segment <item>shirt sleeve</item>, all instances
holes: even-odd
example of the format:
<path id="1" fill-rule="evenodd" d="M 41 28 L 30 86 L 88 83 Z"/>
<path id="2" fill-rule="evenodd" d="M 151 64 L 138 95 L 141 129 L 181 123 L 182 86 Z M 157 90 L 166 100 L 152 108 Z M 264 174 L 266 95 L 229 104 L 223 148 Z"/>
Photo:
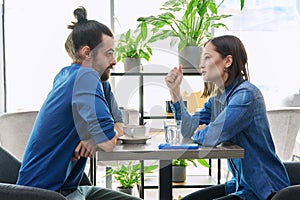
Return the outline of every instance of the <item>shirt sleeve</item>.
<path id="1" fill-rule="evenodd" d="M 244 88 L 234 93 L 229 100 L 228 104 L 221 113 L 217 116 L 215 120 L 207 125 L 206 128 L 196 132 L 193 137 L 194 141 L 200 144 L 207 146 L 215 146 L 223 142 L 228 141 L 232 138 L 237 134 L 242 132 L 245 128 L 249 126 L 253 119 L 254 113 L 254 97 L 251 91 Z"/>
<path id="2" fill-rule="evenodd" d="M 181 132 L 183 137 L 185 138 L 189 138 L 193 136 L 194 132 L 198 126 L 200 124 L 204 124 L 202 123 L 208 124 L 210 120 L 210 102 L 207 102 L 202 110 L 198 112 L 196 112 L 192 115 L 188 112 L 186 108 L 182 99 L 173 104 L 171 102 L 170 104 L 172 111 L 176 120 L 182 120 Z"/>
<path id="3" fill-rule="evenodd" d="M 108 104 L 105 98 L 103 89 L 102 84 L 98 75 L 96 71 L 88 68 L 86 70 L 85 68 L 79 70 L 77 77 L 74 83 L 73 93 L 72 100 L 72 108 L 75 126 L 81 140 L 93 139 L 94 143 L 97 144 L 111 140 L 115 136 L 114 125 L 114 121 L 112 117 L 109 109 Z"/>
<path id="4" fill-rule="evenodd" d="M 107 82 L 102 82 L 104 93 L 105 97 L 109 107 L 109 109 L 111 113 L 115 123 L 120 122 L 124 123 L 123 116 L 121 110 L 119 108 L 118 104 L 112 91 L 111 92 L 111 87 L 110 83 L 106 81 Z"/>

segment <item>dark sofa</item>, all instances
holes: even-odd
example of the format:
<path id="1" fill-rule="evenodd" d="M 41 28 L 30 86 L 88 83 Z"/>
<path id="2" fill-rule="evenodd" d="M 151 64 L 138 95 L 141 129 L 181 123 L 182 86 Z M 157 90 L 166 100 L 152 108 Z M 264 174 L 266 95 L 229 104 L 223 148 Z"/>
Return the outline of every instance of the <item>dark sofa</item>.
<path id="1" fill-rule="evenodd" d="M 60 194 L 54 191 L 48 190 L 32 187 L 16 185 L 18 174 L 19 169 L 21 165 L 20 161 L 19 161 L 7 151 L 0 146 L 0 200 L 66 200 L 66 198 Z M 91 185 L 91 183 L 86 175 L 84 175 L 80 185 Z"/>

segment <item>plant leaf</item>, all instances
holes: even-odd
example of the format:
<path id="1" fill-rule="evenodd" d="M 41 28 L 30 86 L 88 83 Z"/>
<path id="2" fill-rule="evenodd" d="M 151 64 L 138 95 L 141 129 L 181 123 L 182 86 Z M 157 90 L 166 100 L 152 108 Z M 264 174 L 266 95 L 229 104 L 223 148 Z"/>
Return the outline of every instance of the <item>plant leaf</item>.
<path id="1" fill-rule="evenodd" d="M 197 5 L 197 11 L 200 17 L 203 17 L 207 11 L 207 1 L 199 1 Z"/>
<path id="2" fill-rule="evenodd" d="M 146 40 L 148 31 L 147 29 L 147 25 L 146 22 L 144 22 L 140 24 L 141 32 L 141 33 L 143 40 Z"/>
<path id="3" fill-rule="evenodd" d="M 149 166 L 144 166 L 144 173 L 151 173 L 158 168 L 158 165 L 153 165 Z"/>
<path id="4" fill-rule="evenodd" d="M 213 14 L 217 15 L 218 11 L 217 13 L 217 7 L 215 3 L 213 2 L 215 1 L 208 1 L 208 4 L 207 5 L 209 9 Z"/>
<path id="5" fill-rule="evenodd" d="M 151 54 L 152 56 L 152 49 L 148 46 L 146 46 L 146 48 L 150 55 Z"/>
<path id="6" fill-rule="evenodd" d="M 240 0 L 241 5 L 240 9 L 243 10 L 244 6 L 244 0 Z"/>
<path id="7" fill-rule="evenodd" d="M 211 25 L 213 26 L 211 27 L 218 28 L 223 27 L 227 29 L 228 30 L 229 30 L 227 26 L 225 24 L 221 23 L 216 23 Z"/>
<path id="8" fill-rule="evenodd" d="M 204 159 L 197 159 L 199 164 L 200 164 L 205 167 L 210 168 L 210 166 L 208 162 Z"/>
<path id="9" fill-rule="evenodd" d="M 187 45 L 187 41 L 185 40 L 180 40 L 179 44 L 178 45 L 178 50 L 180 51 Z"/>
<path id="10" fill-rule="evenodd" d="M 188 159 L 188 161 L 192 163 L 196 168 L 197 166 L 197 165 L 194 159 Z"/>
<path id="11" fill-rule="evenodd" d="M 172 160 L 172 165 L 175 166 L 185 166 L 186 167 L 188 165 L 186 160 L 184 159 L 174 159 L 176 160 Z"/>
<path id="12" fill-rule="evenodd" d="M 130 29 L 126 32 L 125 39 L 127 41 L 128 41 L 131 35 L 131 29 Z"/>

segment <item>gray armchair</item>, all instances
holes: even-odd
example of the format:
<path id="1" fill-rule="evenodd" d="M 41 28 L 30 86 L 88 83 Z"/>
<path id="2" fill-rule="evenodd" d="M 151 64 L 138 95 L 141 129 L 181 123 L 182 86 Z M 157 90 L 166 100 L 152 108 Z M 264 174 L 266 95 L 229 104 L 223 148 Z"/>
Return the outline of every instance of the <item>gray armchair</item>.
<path id="1" fill-rule="evenodd" d="M 267 111 L 268 120 L 269 120 L 272 137 L 275 145 L 276 152 L 280 159 L 285 162 L 291 160 L 293 154 L 293 150 L 296 143 L 297 134 L 300 127 L 300 107 L 282 107 L 284 108 L 271 109 Z"/>
<path id="2" fill-rule="evenodd" d="M 291 186 L 288 187 L 283 189 L 276 194 L 272 199 L 273 200 L 299 200 L 300 196 L 300 162 L 286 162 L 284 163 L 289 176 L 291 182 Z"/>
<path id="3" fill-rule="evenodd" d="M 0 200 L 42 200 L 40 199 L 47 200 L 66 200 L 66 198 L 60 194 L 56 192 L 39 188 L 24 186 L 17 185 L 15 184 L 17 180 L 19 169 L 22 163 L 18 160 L 7 151 L 0 146 Z M 91 183 L 86 175 L 84 174 L 83 178 L 80 185 L 91 185 Z"/>

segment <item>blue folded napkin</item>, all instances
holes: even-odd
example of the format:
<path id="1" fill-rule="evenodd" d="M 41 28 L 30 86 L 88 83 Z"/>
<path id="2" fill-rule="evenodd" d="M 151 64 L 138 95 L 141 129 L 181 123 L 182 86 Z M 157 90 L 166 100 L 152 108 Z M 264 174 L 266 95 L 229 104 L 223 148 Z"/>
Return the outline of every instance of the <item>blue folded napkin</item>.
<path id="1" fill-rule="evenodd" d="M 166 143 L 162 143 L 157 147 L 160 149 L 198 149 L 199 145 L 197 144 L 192 144 L 194 143 L 188 144 L 172 144 Z"/>

